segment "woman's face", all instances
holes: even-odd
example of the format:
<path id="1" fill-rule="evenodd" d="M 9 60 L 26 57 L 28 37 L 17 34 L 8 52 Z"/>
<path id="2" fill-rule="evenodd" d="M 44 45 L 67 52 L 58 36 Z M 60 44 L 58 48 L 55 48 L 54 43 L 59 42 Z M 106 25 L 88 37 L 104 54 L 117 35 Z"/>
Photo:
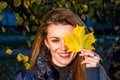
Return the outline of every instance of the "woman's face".
<path id="1" fill-rule="evenodd" d="M 76 55 L 77 54 L 66 52 L 67 49 L 64 44 L 64 34 L 72 34 L 73 32 L 73 26 L 69 25 L 54 24 L 50 25 L 48 28 L 48 32 L 47 39 L 45 41 L 46 46 L 47 46 L 50 51 L 52 56 L 52 60 L 55 65 L 62 67 L 67 65 L 72 62 Z"/>

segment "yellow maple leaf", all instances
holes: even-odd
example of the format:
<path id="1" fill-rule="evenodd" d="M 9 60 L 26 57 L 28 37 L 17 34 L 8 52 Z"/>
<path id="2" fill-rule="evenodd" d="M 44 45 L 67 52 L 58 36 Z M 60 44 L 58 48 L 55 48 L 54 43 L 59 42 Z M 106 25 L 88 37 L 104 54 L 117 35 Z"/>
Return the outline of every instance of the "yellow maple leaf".
<path id="1" fill-rule="evenodd" d="M 6 54 L 10 54 L 8 55 L 12 54 L 13 50 L 12 52 L 12 48 L 11 50 L 10 48 L 6 50 Z"/>
<path id="2" fill-rule="evenodd" d="M 27 70 L 31 68 L 31 67 L 30 63 L 26 63 L 24 64 L 25 68 L 26 70 L 27 68 Z"/>
<path id="3" fill-rule="evenodd" d="M 82 48 L 90 50 L 94 50 L 95 49 L 93 45 L 92 45 L 96 40 L 93 34 L 95 32 L 93 32 L 86 34 L 85 27 L 86 26 L 78 26 L 78 25 L 74 28 L 73 33 L 72 35 L 68 34 L 65 34 L 64 37 L 65 45 L 68 49 L 67 52 L 76 52 L 74 53 L 79 52 L 80 52 L 80 51 Z"/>
<path id="4" fill-rule="evenodd" d="M 19 61 L 23 61 L 23 59 L 24 55 L 22 54 L 18 54 L 17 57 L 18 62 Z"/>
<path id="5" fill-rule="evenodd" d="M 23 61 L 24 63 L 29 61 L 29 57 L 22 54 L 18 54 L 17 57 L 18 62 L 19 61 Z"/>
<path id="6" fill-rule="evenodd" d="M 23 59 L 24 63 L 28 61 L 29 61 L 29 57 L 28 56 L 24 56 Z"/>

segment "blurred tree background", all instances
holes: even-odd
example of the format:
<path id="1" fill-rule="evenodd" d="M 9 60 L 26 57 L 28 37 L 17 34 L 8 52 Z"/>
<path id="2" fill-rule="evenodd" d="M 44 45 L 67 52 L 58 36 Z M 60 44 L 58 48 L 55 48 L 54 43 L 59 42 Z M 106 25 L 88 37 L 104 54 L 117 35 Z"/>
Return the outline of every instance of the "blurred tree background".
<path id="1" fill-rule="evenodd" d="M 17 62 L 16 57 L 17 54 L 20 53 L 29 55 L 30 54 L 30 50 L 32 43 L 35 38 L 36 31 L 39 25 L 43 24 L 44 22 L 45 13 L 49 10 L 56 8 L 64 8 L 72 10 L 74 12 L 80 16 L 86 24 L 89 30 L 94 30 L 95 34 L 95 37 L 98 39 L 95 45 L 96 47 L 96 51 L 101 57 L 101 64 L 103 65 L 111 79 L 112 80 L 120 80 L 120 19 L 120 0 L 0 0 L 0 80 L 14 80 L 17 74 L 24 68 L 22 64 L 23 63 Z M 13 51 L 11 55 L 7 55 L 5 51 L 7 50 L 5 49 L 12 49 L 12 51 Z"/>

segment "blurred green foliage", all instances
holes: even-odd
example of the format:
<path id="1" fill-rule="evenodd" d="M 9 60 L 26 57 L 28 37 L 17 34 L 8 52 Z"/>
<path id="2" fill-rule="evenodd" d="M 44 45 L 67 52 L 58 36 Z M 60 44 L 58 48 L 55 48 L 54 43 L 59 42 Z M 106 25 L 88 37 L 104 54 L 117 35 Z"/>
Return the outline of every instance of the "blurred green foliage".
<path id="1" fill-rule="evenodd" d="M 104 14 L 110 15 L 108 14 L 115 15 L 116 13 L 115 11 L 111 12 L 112 8 L 113 9 L 117 10 L 119 5 L 120 5 L 120 0 L 3 0 L 5 1 L 0 1 L 0 20 L 2 20 L 2 10 L 4 10 L 4 9 L 9 7 L 12 13 L 16 16 L 16 20 L 18 24 L 18 25 L 23 26 L 25 27 L 26 31 L 24 29 L 22 32 L 23 35 L 25 35 L 30 32 L 30 33 L 35 32 L 36 32 L 37 29 L 39 25 L 43 24 L 44 22 L 44 17 L 46 12 L 51 9 L 58 8 L 66 8 L 71 10 L 77 14 L 84 20 L 92 16 L 97 15 L 97 18 L 95 17 L 93 17 L 92 21 L 96 23 L 98 18 L 102 20 L 103 20 Z M 35 39 L 32 37 L 31 36 L 31 40 L 27 41 L 28 46 L 30 47 L 31 46 L 31 42 Z M 1 30 L 5 33 L 6 30 L 5 27 L 2 27 Z M 105 10 L 105 14 L 104 12 Z M 33 34 L 32 36 L 34 36 Z"/>

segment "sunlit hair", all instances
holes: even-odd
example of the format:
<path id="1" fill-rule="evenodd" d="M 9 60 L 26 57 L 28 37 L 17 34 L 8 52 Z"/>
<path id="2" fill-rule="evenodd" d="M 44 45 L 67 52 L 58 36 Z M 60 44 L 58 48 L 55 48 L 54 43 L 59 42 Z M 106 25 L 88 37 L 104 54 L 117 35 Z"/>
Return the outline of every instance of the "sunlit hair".
<path id="1" fill-rule="evenodd" d="M 67 9 L 61 8 L 56 8 L 58 9 L 54 9 L 49 11 L 48 12 L 45 17 L 45 24 L 39 27 L 38 31 L 37 32 L 36 38 L 33 44 L 32 54 L 31 58 L 30 63 L 32 67 L 36 64 L 36 60 L 37 56 L 41 53 L 39 52 L 46 51 L 48 50 L 44 43 L 44 39 L 45 40 L 47 36 L 47 32 L 48 26 L 50 26 L 52 24 L 60 24 L 67 25 L 71 25 L 75 27 L 77 25 L 81 26 L 85 26 L 85 25 L 82 20 L 77 16 L 79 15 L 74 14 L 74 13 Z M 81 61 L 83 60 L 82 57 L 81 58 L 78 54 L 75 59 L 72 63 L 72 68 L 71 66 L 72 70 L 72 80 L 86 80 L 85 71 L 85 66 L 83 65 L 81 65 Z M 87 30 L 86 28 L 86 32 L 88 32 Z"/>

